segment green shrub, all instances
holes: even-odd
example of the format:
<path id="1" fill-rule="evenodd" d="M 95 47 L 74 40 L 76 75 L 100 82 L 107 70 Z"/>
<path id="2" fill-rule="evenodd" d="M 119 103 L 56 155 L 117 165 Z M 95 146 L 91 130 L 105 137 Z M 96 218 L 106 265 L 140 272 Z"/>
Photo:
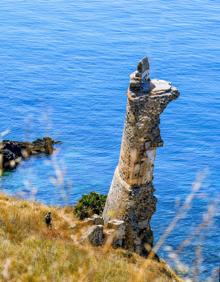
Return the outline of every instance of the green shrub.
<path id="1" fill-rule="evenodd" d="M 95 192 L 91 192 L 91 193 L 83 195 L 82 197 L 77 203 L 75 207 L 74 211 L 77 217 L 81 219 L 81 220 L 86 218 L 89 217 L 94 214 L 98 214 L 98 215 L 102 214 L 106 200 L 107 196 Z"/>

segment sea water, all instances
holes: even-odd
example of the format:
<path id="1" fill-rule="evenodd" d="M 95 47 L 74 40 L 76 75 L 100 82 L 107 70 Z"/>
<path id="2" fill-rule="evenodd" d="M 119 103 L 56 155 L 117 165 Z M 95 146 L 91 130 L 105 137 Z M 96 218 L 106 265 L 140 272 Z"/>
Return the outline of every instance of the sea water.
<path id="1" fill-rule="evenodd" d="M 198 173 L 202 173 L 204 180 L 187 214 L 180 220 L 163 245 L 176 249 L 183 240 L 191 236 L 195 227 L 203 221 L 203 214 L 211 203 L 219 197 L 219 184 L 220 180 L 219 165 L 220 128 L 219 69 L 220 58 L 219 21 L 220 6 L 218 0 L 173 1 L 157 0 L 153 1 L 147 0 L 130 1 L 122 0 L 71 1 L 59 0 L 0 0 L 0 132 L 11 130 L 3 138 L 14 140 L 31 140 L 48 135 L 61 142 L 52 158 L 35 157 L 21 164 L 15 171 L 5 174 L 0 180 L 1 190 L 6 193 L 58 205 L 73 204 L 83 194 L 92 191 L 107 193 L 118 160 L 126 106 L 126 93 L 130 73 L 135 70 L 138 61 L 144 56 L 149 56 L 151 68 L 151 77 L 171 81 L 181 92 L 180 98 L 170 104 L 161 117 L 161 132 L 165 145 L 157 151 L 154 182 L 157 200 L 157 211 L 153 217 L 152 224 L 156 242 L 161 236 L 192 189 L 192 185 Z M 208 278 L 213 268 L 219 265 L 220 239 L 220 221 L 218 209 L 212 226 L 201 232 L 206 236 L 203 248 L 202 278 Z M 195 247 L 198 243 L 198 235 L 190 240 L 190 245 L 183 250 L 181 257 L 183 262 L 191 266 L 195 259 Z M 158 254 L 169 261 L 167 253 L 162 246 Z"/>

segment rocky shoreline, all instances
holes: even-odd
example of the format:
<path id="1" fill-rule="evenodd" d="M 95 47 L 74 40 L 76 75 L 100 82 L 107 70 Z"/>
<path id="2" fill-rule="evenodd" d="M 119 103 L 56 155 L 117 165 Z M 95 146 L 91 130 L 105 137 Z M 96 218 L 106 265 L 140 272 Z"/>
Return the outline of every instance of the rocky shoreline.
<path id="1" fill-rule="evenodd" d="M 17 141 L 3 140 L 0 144 L 0 170 L 1 172 L 5 170 L 11 170 L 15 168 L 21 161 L 29 158 L 30 156 L 35 155 L 45 154 L 46 155 L 51 155 L 54 151 L 55 150 L 54 145 L 60 143 L 59 141 L 55 141 L 51 138 L 49 137 L 45 137 L 41 139 L 36 139 L 35 141 L 31 142 L 23 142 Z"/>

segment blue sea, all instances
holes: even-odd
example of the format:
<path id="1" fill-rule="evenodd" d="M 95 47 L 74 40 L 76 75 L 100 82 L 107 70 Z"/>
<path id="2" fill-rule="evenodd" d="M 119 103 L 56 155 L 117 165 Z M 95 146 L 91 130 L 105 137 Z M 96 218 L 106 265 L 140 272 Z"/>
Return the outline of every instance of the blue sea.
<path id="1" fill-rule="evenodd" d="M 180 91 L 181 97 L 170 104 L 161 117 L 161 131 L 165 146 L 157 150 L 154 182 L 156 190 L 157 210 L 151 221 L 156 243 L 178 211 L 178 203 L 181 205 L 192 190 L 192 184 L 199 172 L 206 175 L 189 211 L 178 223 L 164 244 L 176 249 L 182 241 L 190 236 L 196 226 L 203 221 L 203 215 L 207 210 L 208 206 L 219 198 L 220 170 L 219 172 L 220 122 L 219 74 L 220 68 L 220 3 L 216 0 L 198 0 L 190 1 L 140 0 L 136 1 L 116 0 L 69 1 L 59 0 L 0 0 L 0 132 L 8 132 L 3 139 L 22 140 L 31 140 L 48 135 L 61 142 L 52 158 L 43 157 L 35 157 L 23 163 L 14 171 L 6 174 L 0 178 L 1 191 L 53 205 L 74 204 L 82 194 L 92 191 L 107 193 L 118 160 L 126 106 L 126 93 L 130 73 L 135 70 L 138 61 L 145 55 L 149 56 L 151 67 L 151 77 L 171 81 Z M 202 230 L 202 236 L 192 237 L 180 256 L 182 261 L 191 266 L 196 263 L 195 249 L 198 244 L 202 246 L 203 254 L 201 281 L 209 278 L 213 269 L 219 266 L 220 242 L 220 213 L 218 208 L 211 227 Z M 159 254 L 173 265 L 165 249 L 161 247 Z M 199 237 L 205 237 L 200 243 Z"/>

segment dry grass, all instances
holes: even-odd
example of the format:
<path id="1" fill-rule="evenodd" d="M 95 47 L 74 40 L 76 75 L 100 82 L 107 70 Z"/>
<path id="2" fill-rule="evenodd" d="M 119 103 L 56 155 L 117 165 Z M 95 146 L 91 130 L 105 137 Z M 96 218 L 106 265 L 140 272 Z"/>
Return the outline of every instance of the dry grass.
<path id="1" fill-rule="evenodd" d="M 76 239 L 83 231 L 83 226 L 73 215 L 72 208 L 63 208 L 49 207 L 38 203 L 19 200 L 4 195 L 0 195 L 0 281 L 84 281 L 111 282 L 115 281 L 119 282 L 138 281 L 155 281 L 160 282 L 181 281 L 164 262 L 158 262 L 150 260 L 144 270 L 145 260 L 134 254 L 130 254 L 125 251 L 102 248 L 94 248 L 88 245 L 80 245 Z M 44 214 L 50 210 L 52 212 L 53 218 L 53 227 L 51 230 L 46 227 L 44 221 Z M 142 275 L 140 279 L 140 271 Z"/>

